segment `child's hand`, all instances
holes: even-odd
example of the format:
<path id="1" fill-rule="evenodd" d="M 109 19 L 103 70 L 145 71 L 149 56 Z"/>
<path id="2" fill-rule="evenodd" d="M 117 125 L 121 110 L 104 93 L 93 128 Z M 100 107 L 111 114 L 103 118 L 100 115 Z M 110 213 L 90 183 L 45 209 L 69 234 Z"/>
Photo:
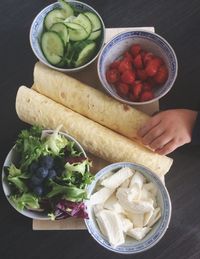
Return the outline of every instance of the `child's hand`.
<path id="1" fill-rule="evenodd" d="M 173 110 L 169 110 L 161 112 L 152 117 L 139 131 L 138 134 L 141 139 L 142 143 L 149 146 L 158 153 L 162 155 L 165 155 L 170 153 L 180 146 L 185 144 L 191 142 L 192 132 L 197 115 L 197 112 L 195 111 L 184 109 L 175 109 Z"/>

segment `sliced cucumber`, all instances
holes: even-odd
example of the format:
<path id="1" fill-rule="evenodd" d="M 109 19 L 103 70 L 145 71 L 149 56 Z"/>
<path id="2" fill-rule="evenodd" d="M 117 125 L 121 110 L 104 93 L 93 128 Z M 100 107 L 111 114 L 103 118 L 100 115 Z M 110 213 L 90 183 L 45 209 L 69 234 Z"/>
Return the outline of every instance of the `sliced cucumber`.
<path id="1" fill-rule="evenodd" d="M 68 41 L 69 43 L 69 35 L 67 27 L 64 25 L 66 24 L 64 24 L 60 22 L 61 23 L 56 23 L 51 26 L 50 31 L 52 31 L 57 32 L 64 42 L 65 46 Z"/>
<path id="2" fill-rule="evenodd" d="M 46 15 L 46 16 L 44 20 L 44 25 L 47 30 L 49 30 L 52 25 L 61 21 L 67 18 L 66 17 L 66 16 L 62 9 L 55 9 L 51 11 Z"/>
<path id="3" fill-rule="evenodd" d="M 71 22 L 69 23 L 73 22 L 74 19 L 76 19 L 76 16 L 72 16 L 74 15 L 70 16 L 64 20 L 64 24 L 66 22 Z"/>
<path id="4" fill-rule="evenodd" d="M 88 38 L 90 40 L 96 40 L 101 34 L 101 30 L 96 31 L 92 32 Z"/>
<path id="5" fill-rule="evenodd" d="M 69 32 L 69 39 L 72 41 L 80 41 L 85 39 L 89 36 L 88 32 L 84 29 L 84 27 L 80 25 L 75 23 L 71 23 L 65 22 L 65 24 L 68 28 Z"/>
<path id="6" fill-rule="evenodd" d="M 51 31 L 47 32 L 45 32 L 42 34 L 41 41 L 41 47 L 44 54 L 46 58 L 51 64 L 56 65 L 60 63 L 61 62 L 64 55 L 64 48 L 65 48 L 63 40 L 61 38 L 58 33 Z"/>
<path id="7" fill-rule="evenodd" d="M 90 20 L 92 24 L 92 31 L 96 31 L 101 29 L 102 25 L 101 26 L 101 22 L 97 15 L 91 12 L 84 12 L 84 16 L 85 14 Z"/>
<path id="8" fill-rule="evenodd" d="M 75 67 L 78 67 L 84 64 L 92 57 L 95 52 L 96 48 L 96 43 L 94 41 L 86 40 L 87 41 L 78 42 L 80 43 L 73 47 L 76 48 L 76 52 L 73 59 L 73 63 Z"/>
<path id="9" fill-rule="evenodd" d="M 79 24 L 79 25 L 83 26 L 86 31 L 88 34 L 89 35 L 92 31 L 92 24 L 89 18 L 85 15 L 81 13 L 73 20 L 73 23 Z"/>
<path id="10" fill-rule="evenodd" d="M 71 7 L 69 3 L 68 3 L 63 0 L 58 0 L 58 1 L 63 9 L 64 13 L 65 13 L 66 17 L 73 16 L 74 14 L 73 8 Z"/>
<path id="11" fill-rule="evenodd" d="M 72 47 L 72 43 L 69 42 L 67 46 L 67 48 L 64 59 L 66 63 L 68 66 L 68 67 L 72 67 L 72 60 L 75 53 L 75 50 L 73 46 Z"/>

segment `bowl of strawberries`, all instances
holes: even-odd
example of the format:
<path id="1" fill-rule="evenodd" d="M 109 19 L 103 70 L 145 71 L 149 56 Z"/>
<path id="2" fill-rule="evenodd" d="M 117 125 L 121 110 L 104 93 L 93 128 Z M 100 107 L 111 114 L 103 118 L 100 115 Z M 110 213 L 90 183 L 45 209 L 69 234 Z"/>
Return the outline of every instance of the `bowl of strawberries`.
<path id="1" fill-rule="evenodd" d="M 105 45 L 100 54 L 97 67 L 98 71 L 98 75 L 102 85 L 108 93 L 116 99 L 124 103 L 131 105 L 138 105 L 150 103 L 160 99 L 162 97 L 168 93 L 174 84 L 177 76 L 178 64 L 175 52 L 168 42 L 162 37 L 155 33 L 148 32 L 143 30 L 141 31 L 126 31 L 119 34 L 114 37 Z"/>

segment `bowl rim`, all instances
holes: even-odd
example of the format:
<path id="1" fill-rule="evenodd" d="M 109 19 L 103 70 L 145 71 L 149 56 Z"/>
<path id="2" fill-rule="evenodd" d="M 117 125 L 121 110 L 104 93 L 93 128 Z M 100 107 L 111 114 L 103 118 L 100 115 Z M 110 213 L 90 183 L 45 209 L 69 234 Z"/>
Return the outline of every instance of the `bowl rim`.
<path id="1" fill-rule="evenodd" d="M 104 44 L 103 48 L 102 48 L 98 58 L 97 67 L 98 76 L 101 83 L 104 89 L 114 98 L 123 103 L 127 103 L 126 104 L 138 106 L 141 105 L 149 104 L 157 101 L 167 94 L 170 91 L 174 84 L 177 77 L 178 71 L 178 62 L 177 57 L 174 50 L 167 40 L 158 34 L 154 32 L 151 32 L 147 30 L 143 29 L 140 30 L 136 29 L 129 29 L 131 30 L 126 30 L 115 35 L 114 37 Z M 155 36 L 165 43 L 166 47 L 167 46 L 171 52 L 175 63 L 175 68 L 176 66 L 174 77 L 170 85 L 160 96 L 156 97 L 155 97 L 151 100 L 143 102 L 134 102 L 126 100 L 117 95 L 114 94 L 113 91 L 109 90 L 105 84 L 101 76 L 100 69 L 100 62 L 104 51 L 108 45 L 122 35 L 124 35 L 131 32 L 134 33 L 138 33 L 142 32 L 146 33 L 150 35 L 154 35 Z"/>
<path id="2" fill-rule="evenodd" d="M 141 173 L 146 177 L 144 174 L 147 174 L 160 191 L 161 193 L 161 199 L 167 203 L 167 210 L 165 213 L 166 218 L 162 218 L 162 215 L 160 219 L 161 220 L 162 219 L 164 224 L 160 224 L 162 228 L 159 235 L 158 236 L 150 245 L 143 248 L 142 247 L 140 251 L 134 251 L 134 249 L 131 251 L 126 251 L 126 249 L 122 249 L 122 251 L 120 251 L 120 246 L 116 248 L 113 248 L 110 244 L 108 245 L 103 244 L 101 240 L 97 239 L 99 238 L 99 234 L 97 234 L 98 238 L 96 236 L 92 230 L 92 228 L 91 223 L 93 225 L 94 220 L 89 218 L 84 220 L 88 231 L 94 239 L 95 240 L 103 247 L 113 252 L 120 254 L 137 254 L 145 251 L 148 250 L 157 244 L 162 238 L 166 232 L 169 226 L 171 218 L 172 210 L 172 206 L 170 197 L 168 191 L 166 187 L 158 176 L 148 168 L 142 165 L 136 163 L 128 162 L 119 162 L 115 163 L 112 163 L 98 171 L 95 175 L 95 179 L 93 181 L 87 188 L 88 195 L 89 195 L 93 192 L 95 187 L 97 183 L 101 178 L 103 176 L 111 171 L 115 171 L 121 169 L 119 168 L 128 167 L 140 171 L 141 169 Z M 85 202 L 87 208 L 90 206 L 89 201 L 89 200 Z M 138 240 L 138 245 L 141 241 L 143 240 L 139 241 Z M 103 237 L 99 239 L 104 239 L 104 237 Z M 154 236 L 156 233 L 155 231 Z"/>
<path id="3" fill-rule="evenodd" d="M 32 50 L 34 54 L 38 59 L 41 62 L 47 66 L 58 71 L 65 72 L 76 72 L 88 66 L 96 60 L 99 55 L 105 43 L 105 25 L 102 18 L 98 12 L 91 6 L 83 2 L 78 1 L 74 0 L 69 0 L 68 2 L 80 4 L 87 7 L 93 11 L 98 17 L 100 20 L 102 24 L 102 42 L 97 53 L 96 54 L 92 59 L 85 64 L 79 67 L 75 68 L 63 68 L 57 67 L 51 64 L 47 61 L 46 60 L 42 60 L 40 56 L 37 53 L 34 48 L 32 38 L 34 27 L 35 24 L 37 20 L 41 15 L 44 11 L 46 9 L 52 7 L 52 8 L 60 3 L 58 1 L 53 3 L 46 6 L 36 15 L 31 24 L 30 30 L 29 33 L 29 42 Z"/>
<path id="4" fill-rule="evenodd" d="M 10 158 L 11 155 L 14 154 L 15 150 L 16 144 L 12 146 L 12 147 L 7 154 L 2 167 L 1 185 L 2 185 L 3 192 L 7 200 L 11 206 L 13 208 L 22 215 L 26 217 L 31 219 L 44 220 L 50 220 L 50 217 L 44 213 L 42 212 L 27 210 L 29 209 L 18 210 L 10 200 L 7 194 L 5 194 L 9 191 L 6 191 L 8 185 L 5 179 L 5 174 L 4 167 L 7 166 L 12 162 Z M 88 157 L 85 151 L 79 142 L 73 137 L 65 132 L 59 131 L 59 134 L 64 135 L 68 140 L 73 141 L 78 148 L 83 154 L 86 158 Z M 50 129 L 44 129 L 43 131 L 42 129 L 41 137 L 43 133 L 44 134 L 52 133 L 56 130 Z"/>

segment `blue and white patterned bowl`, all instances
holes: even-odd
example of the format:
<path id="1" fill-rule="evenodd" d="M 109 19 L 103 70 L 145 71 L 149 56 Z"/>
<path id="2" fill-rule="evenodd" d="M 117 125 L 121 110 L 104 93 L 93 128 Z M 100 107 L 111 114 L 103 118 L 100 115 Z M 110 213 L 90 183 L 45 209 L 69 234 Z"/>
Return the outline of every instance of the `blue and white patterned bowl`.
<path id="1" fill-rule="evenodd" d="M 98 63 L 98 75 L 102 85 L 107 92 L 116 99 L 122 102 L 132 105 L 142 105 L 154 102 L 158 100 L 169 92 L 173 85 L 176 79 L 178 70 L 178 64 L 175 52 L 167 41 L 163 38 L 157 34 L 141 30 L 143 31 L 129 31 L 123 32 L 117 35 L 108 42 L 104 47 L 101 52 L 99 56 Z M 121 57 L 122 55 L 132 44 L 140 44 L 146 51 L 151 52 L 156 55 L 163 59 L 168 69 L 169 75 L 167 80 L 163 86 L 157 87 L 154 91 L 155 98 L 151 100 L 144 102 L 133 102 L 123 98 L 118 95 L 114 87 L 107 82 L 105 74 L 110 64 L 115 60 Z"/>
<path id="2" fill-rule="evenodd" d="M 105 248 L 109 250 L 117 253 L 126 254 L 134 254 L 146 251 L 156 245 L 164 235 L 168 227 L 171 217 L 171 201 L 167 189 L 157 175 L 156 175 L 148 169 L 140 165 L 134 163 L 124 162 L 120 162 L 109 165 L 98 172 L 95 176 L 95 178 L 92 183 L 88 187 L 87 191 L 89 196 L 94 192 L 98 182 L 101 178 L 106 176 L 110 171 L 114 172 L 124 167 L 128 167 L 135 170 L 141 172 L 146 179 L 156 185 L 158 191 L 157 196 L 157 201 L 161 209 L 161 218 L 155 223 L 150 231 L 143 240 L 137 241 L 131 238 L 126 239 L 126 243 L 115 248 L 110 245 L 108 241 L 105 237 L 100 231 L 98 226 L 89 200 L 85 202 L 87 207 L 89 219 L 85 219 L 85 223 L 87 228 L 89 232 L 96 241 Z"/>
<path id="3" fill-rule="evenodd" d="M 99 49 L 94 57 L 89 61 L 85 64 L 79 67 L 75 68 L 60 68 L 53 65 L 48 62 L 42 52 L 39 41 L 40 38 L 43 30 L 43 23 L 44 19 L 48 12 L 49 12 L 54 9 L 59 8 L 61 7 L 59 2 L 56 2 L 44 8 L 35 18 L 32 23 L 29 36 L 30 44 L 33 51 L 35 55 L 41 62 L 50 67 L 56 70 L 64 72 L 75 72 L 83 69 L 89 65 L 98 57 L 99 53 L 102 48 L 104 44 L 105 38 L 105 26 L 103 21 L 100 15 L 90 6 L 82 2 L 77 1 L 69 0 L 70 5 L 71 5 L 78 10 L 83 11 L 90 11 L 96 14 L 99 18 L 102 24 L 102 28 L 103 32 L 102 31 L 101 41 L 99 45 Z"/>
<path id="4" fill-rule="evenodd" d="M 20 210 L 12 203 L 9 197 L 11 194 L 11 188 L 5 176 L 5 167 L 7 167 L 11 165 L 12 163 L 16 164 L 19 160 L 19 156 L 16 150 L 15 146 L 13 146 L 7 155 L 2 168 L 2 185 L 4 193 L 8 201 L 13 208 L 21 214 L 27 217 L 32 219 L 43 220 L 50 220 L 50 218 L 47 214 L 47 213 L 40 211 L 35 211 L 26 209 Z M 83 148 L 78 141 L 71 136 L 66 133 L 62 132 L 59 132 L 59 134 L 63 135 L 67 139 L 70 141 L 74 142 L 75 144 L 76 149 L 81 152 L 84 156 L 84 157 L 88 157 L 87 156 Z M 55 131 L 48 129 L 47 130 L 43 130 L 42 135 L 52 134 Z"/>

